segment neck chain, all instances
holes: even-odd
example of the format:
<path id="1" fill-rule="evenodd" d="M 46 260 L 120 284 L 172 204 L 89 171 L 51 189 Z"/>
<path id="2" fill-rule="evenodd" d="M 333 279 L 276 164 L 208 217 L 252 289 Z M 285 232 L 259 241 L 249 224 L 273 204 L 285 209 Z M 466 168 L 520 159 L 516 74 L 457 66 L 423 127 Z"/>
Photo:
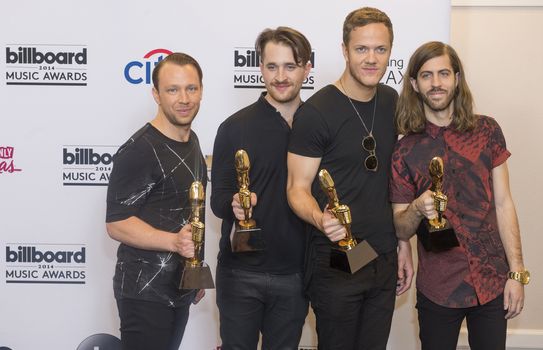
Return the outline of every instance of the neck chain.
<path id="1" fill-rule="evenodd" d="M 343 85 L 342 80 L 342 78 L 341 78 L 339 79 L 340 85 L 345 93 L 345 95 L 349 101 L 355 112 L 365 129 L 368 134 L 368 136 L 372 136 L 373 137 L 372 133 L 373 131 L 375 115 L 377 102 L 377 90 L 376 88 L 374 106 L 373 111 L 371 128 L 369 131 L 368 129 L 360 114 L 352 101 Z"/>

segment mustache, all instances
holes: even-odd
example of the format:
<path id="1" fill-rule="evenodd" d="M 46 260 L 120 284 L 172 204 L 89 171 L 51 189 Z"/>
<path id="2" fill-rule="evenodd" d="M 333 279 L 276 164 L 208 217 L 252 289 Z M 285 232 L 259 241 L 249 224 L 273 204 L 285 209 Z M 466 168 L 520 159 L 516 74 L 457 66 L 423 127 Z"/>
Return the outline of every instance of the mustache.
<path id="1" fill-rule="evenodd" d="M 428 93 L 441 92 L 446 93 L 447 91 L 447 90 L 439 88 L 433 88 L 427 92 L 430 92 Z"/>
<path id="2" fill-rule="evenodd" d="M 272 85 L 288 85 L 291 83 L 287 80 L 289 79 L 286 79 L 281 81 L 277 80 L 274 80 L 272 83 Z"/>

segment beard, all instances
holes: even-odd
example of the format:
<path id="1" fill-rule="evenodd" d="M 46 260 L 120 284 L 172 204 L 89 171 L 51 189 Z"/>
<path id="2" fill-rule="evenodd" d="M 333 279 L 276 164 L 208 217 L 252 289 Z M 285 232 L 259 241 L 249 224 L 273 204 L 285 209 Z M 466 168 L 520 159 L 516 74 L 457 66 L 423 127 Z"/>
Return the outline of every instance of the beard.
<path id="1" fill-rule="evenodd" d="M 428 106 L 431 110 L 437 112 L 439 112 L 448 109 L 454 98 L 454 91 L 449 91 L 441 89 L 432 89 L 426 93 L 421 95 L 424 104 Z M 437 92 L 441 92 L 448 92 L 447 93 L 444 100 L 438 101 L 433 100 L 427 95 L 433 92 Z"/>

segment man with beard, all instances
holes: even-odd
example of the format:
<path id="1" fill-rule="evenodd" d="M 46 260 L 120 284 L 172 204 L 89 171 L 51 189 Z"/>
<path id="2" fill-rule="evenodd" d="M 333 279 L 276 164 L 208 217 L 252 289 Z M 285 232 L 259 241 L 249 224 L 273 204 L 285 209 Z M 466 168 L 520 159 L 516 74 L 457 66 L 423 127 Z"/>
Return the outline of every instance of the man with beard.
<path id="1" fill-rule="evenodd" d="M 152 92 L 159 109 L 155 118 L 140 129 L 119 149 L 115 156 L 107 194 L 107 231 L 112 238 L 120 242 L 117 255 L 118 259 L 113 281 L 114 291 L 119 313 L 122 349 L 139 350 L 157 349 L 166 350 L 177 350 L 181 342 L 189 314 L 190 303 L 196 303 L 203 295 L 203 291 L 180 290 L 179 286 L 185 260 L 194 256 L 194 246 L 189 220 L 191 209 L 187 191 L 194 181 L 199 181 L 206 187 L 207 171 L 196 134 L 191 129 L 191 124 L 198 112 L 202 95 L 202 70 L 195 59 L 183 53 L 173 53 L 157 64 L 153 71 L 152 78 L 154 86 Z"/>
<path id="2" fill-rule="evenodd" d="M 297 349 L 308 308 L 308 302 L 303 293 L 302 276 L 305 235 L 303 222 L 289 209 L 285 192 L 287 176 L 286 159 L 287 149 L 293 117 L 301 103 L 300 90 L 311 69 L 311 45 L 302 33 L 287 27 L 264 30 L 257 38 L 255 47 L 261 59 L 260 68 L 266 89 L 257 101 L 235 113 L 220 125 L 215 141 L 213 153 L 211 206 L 214 213 L 223 220 L 216 279 L 217 285 L 217 303 L 220 314 L 220 331 L 223 349 L 255 350 L 262 332 L 262 349 Z M 232 252 L 232 233 L 234 222 L 245 219 L 238 192 L 235 155 L 241 149 L 245 150 L 250 160 L 250 197 L 252 216 L 259 228 L 265 245 L 264 250 L 245 252 Z"/>
<path id="3" fill-rule="evenodd" d="M 473 113 L 473 101 L 460 60 L 452 47 L 440 42 L 429 42 L 417 49 L 410 60 L 398 105 L 396 123 L 399 133 L 406 135 L 398 143 L 393 154 L 390 192 L 397 234 L 400 239 L 409 239 L 416 230 L 421 236 L 423 231 L 419 226 L 424 218 L 431 220 L 438 216 L 439 198 L 431 189 L 432 181 L 429 171 L 429 163 L 433 157 L 442 157 L 442 192 L 449 197 L 444 216 L 454 231 L 458 243 L 436 246 L 423 244 L 425 235 L 418 240 L 417 306 L 422 350 L 455 350 L 462 321 L 466 319 L 471 349 L 505 349 L 507 320 L 520 314 L 524 303 L 524 286 L 529 280 L 529 274 L 523 263 L 518 220 L 509 187 L 508 172 L 506 161 L 510 155 L 502 131 L 494 119 Z M 432 235 L 443 235 L 445 232 L 436 232 Z"/>
<path id="4" fill-rule="evenodd" d="M 409 288 L 413 273 L 409 242 L 398 243 L 394 229 L 391 206 L 388 197 L 388 182 L 391 153 L 397 138 L 393 126 L 394 110 L 397 98 L 395 90 L 379 83 L 386 70 L 392 47 L 393 37 L 392 23 L 387 15 L 380 10 L 366 7 L 353 11 L 346 17 L 343 27 L 343 53 L 345 60 L 345 70 L 337 81 L 314 94 L 300 109 L 295 119 L 288 152 L 288 183 L 287 192 L 289 203 L 296 214 L 311 225 L 307 254 L 306 279 L 309 297 L 316 316 L 319 349 L 385 349 L 389 335 L 396 294 L 400 294 Z M 327 208 L 328 197 L 320 190 L 316 176 L 320 169 L 327 169 L 333 179 L 340 202 L 349 206 L 352 214 L 352 230 L 354 238 L 360 243 L 365 239 L 379 255 L 352 275 L 329 266 L 332 246 L 337 246 L 336 242 L 346 237 L 346 230 Z"/>

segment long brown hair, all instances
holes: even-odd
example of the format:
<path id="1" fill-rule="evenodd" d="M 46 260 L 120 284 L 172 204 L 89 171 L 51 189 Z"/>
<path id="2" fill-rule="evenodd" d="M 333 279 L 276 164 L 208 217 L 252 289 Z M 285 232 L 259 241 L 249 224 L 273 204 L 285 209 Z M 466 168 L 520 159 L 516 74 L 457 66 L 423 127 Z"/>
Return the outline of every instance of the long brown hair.
<path id="1" fill-rule="evenodd" d="M 414 89 L 411 83 L 411 79 L 416 79 L 421 67 L 430 59 L 444 55 L 448 56 L 455 75 L 458 75 L 458 84 L 455 90 L 453 102 L 453 119 L 450 126 L 461 132 L 471 130 L 475 127 L 476 121 L 476 117 L 473 111 L 473 98 L 465 78 L 465 74 L 460 60 L 455 50 L 450 46 L 441 42 L 434 41 L 425 43 L 416 50 L 410 59 L 404 79 L 402 89 L 396 109 L 396 115 L 395 122 L 398 134 L 403 134 L 418 133 L 424 130 L 426 122 L 422 97 Z"/>

